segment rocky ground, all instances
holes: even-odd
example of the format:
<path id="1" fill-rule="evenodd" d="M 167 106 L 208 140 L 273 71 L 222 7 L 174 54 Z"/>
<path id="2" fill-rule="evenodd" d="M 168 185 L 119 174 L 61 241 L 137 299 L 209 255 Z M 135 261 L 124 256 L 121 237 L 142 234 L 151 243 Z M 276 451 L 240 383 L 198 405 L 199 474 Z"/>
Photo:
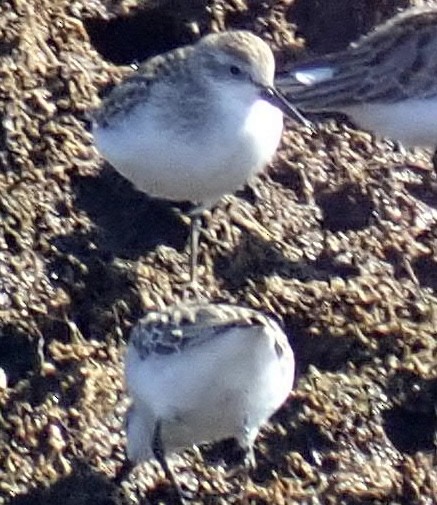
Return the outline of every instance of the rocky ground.
<path id="1" fill-rule="evenodd" d="M 113 478 L 125 459 L 122 420 L 125 403 L 121 374 L 122 352 L 131 327 L 144 311 L 180 300 L 188 279 L 187 219 L 165 203 L 152 201 L 132 188 L 96 155 L 89 130 L 88 111 L 99 103 L 99 97 L 127 72 L 132 62 L 197 39 L 200 33 L 227 28 L 248 28 L 263 37 L 274 49 L 279 68 L 308 55 L 338 49 L 412 2 L 405 0 L 287 0 L 261 2 L 257 0 L 123 0 L 4 0 L 0 10 L 0 504 L 28 505 L 108 505 L 138 503 L 172 503 L 173 492 L 154 462 L 141 466 L 119 486 Z M 201 242 L 201 294 L 208 300 L 241 303 L 281 317 L 297 356 L 298 374 L 295 392 L 257 440 L 258 469 L 250 475 L 244 498 L 254 504 L 432 505 L 437 502 L 436 436 L 437 374 L 437 184 L 429 152 L 407 152 L 340 122 L 326 121 L 314 133 L 288 123 L 279 154 L 263 176 L 237 195 L 224 199 L 206 217 Z M 174 459 L 178 481 L 195 495 L 194 503 L 241 503 L 241 477 L 234 471 L 231 445 L 226 443 Z"/>

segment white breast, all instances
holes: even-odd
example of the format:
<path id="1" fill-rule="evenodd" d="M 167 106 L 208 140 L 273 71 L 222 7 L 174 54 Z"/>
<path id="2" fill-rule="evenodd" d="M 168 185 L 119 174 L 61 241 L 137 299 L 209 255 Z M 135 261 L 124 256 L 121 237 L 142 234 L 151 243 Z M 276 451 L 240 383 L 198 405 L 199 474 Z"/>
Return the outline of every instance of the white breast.
<path id="1" fill-rule="evenodd" d="M 246 182 L 253 174 L 259 171 L 270 161 L 279 143 L 282 130 L 282 112 L 260 98 L 251 101 L 231 94 L 223 97 L 222 105 L 217 108 L 217 117 L 198 125 L 198 132 L 184 132 L 154 118 L 153 111 L 147 104 L 138 108 L 115 127 L 107 128 L 95 127 L 94 134 L 97 147 L 106 159 L 123 175 L 141 190 L 149 194 L 171 200 L 187 200 L 213 204 L 224 194 L 233 192 Z"/>
<path id="2" fill-rule="evenodd" d="M 170 355 L 148 357 L 142 362 L 132 347 L 128 349 L 125 372 L 130 394 L 136 405 L 143 405 L 155 419 L 161 419 L 165 422 L 163 431 L 165 438 L 164 444 L 169 452 L 181 449 L 191 445 L 230 437 L 245 438 L 244 427 L 248 428 L 254 439 L 260 427 L 286 399 L 291 389 L 294 375 L 294 358 L 290 348 L 285 349 L 283 356 L 277 356 L 273 331 L 270 338 L 255 334 L 253 329 L 238 328 L 203 345 Z"/>

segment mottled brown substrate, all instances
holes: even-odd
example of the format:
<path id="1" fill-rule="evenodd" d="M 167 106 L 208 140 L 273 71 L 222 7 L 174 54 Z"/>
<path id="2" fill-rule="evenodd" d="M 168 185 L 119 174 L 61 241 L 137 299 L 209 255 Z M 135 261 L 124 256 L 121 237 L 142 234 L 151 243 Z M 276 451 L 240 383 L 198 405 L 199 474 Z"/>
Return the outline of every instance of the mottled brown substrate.
<path id="1" fill-rule="evenodd" d="M 156 308 L 180 299 L 188 279 L 187 220 L 165 204 L 153 202 L 135 191 L 98 158 L 87 130 L 87 111 L 98 103 L 98 97 L 129 68 L 115 67 L 195 39 L 201 33 L 226 27 L 250 28 L 271 43 L 281 67 L 292 58 L 340 45 L 407 2 L 356 1 L 349 21 L 354 33 L 324 30 L 322 39 L 311 38 L 322 18 L 327 24 L 334 6 L 344 12 L 351 1 L 307 2 L 284 0 L 279 2 L 239 1 L 192 2 L 146 1 L 140 11 L 135 1 L 9 0 L 0 6 L 0 365 L 5 373 L 0 373 L 0 503 L 62 505 L 137 503 L 146 494 L 151 503 L 171 503 L 172 494 L 155 462 L 140 468 L 119 487 L 111 480 L 124 459 L 122 417 L 126 402 L 121 379 L 122 349 L 130 327 L 147 308 Z M 266 174 L 237 196 L 225 199 L 206 217 L 201 246 L 201 291 L 207 300 L 238 302 L 281 317 L 296 353 L 300 377 L 295 392 L 257 442 L 258 471 L 252 472 L 246 495 L 257 504 L 431 505 L 437 501 L 435 454 L 437 383 L 436 321 L 437 317 L 437 191 L 429 156 L 423 153 L 403 154 L 385 142 L 333 121 L 323 124 L 315 134 L 288 126 L 279 155 Z M 203 457 L 191 452 L 175 461 L 179 481 L 206 503 L 240 503 L 242 476 L 223 469 L 222 459 L 232 462 L 232 447 L 225 443 L 203 451 Z M 295 22 L 307 41 L 295 38 Z"/>

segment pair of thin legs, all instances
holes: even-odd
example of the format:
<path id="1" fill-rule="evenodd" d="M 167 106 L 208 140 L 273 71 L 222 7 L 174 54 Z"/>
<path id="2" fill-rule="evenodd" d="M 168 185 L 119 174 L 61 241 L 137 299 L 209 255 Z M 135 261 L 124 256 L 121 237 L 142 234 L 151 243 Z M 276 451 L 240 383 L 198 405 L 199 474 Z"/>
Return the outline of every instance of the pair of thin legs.
<path id="1" fill-rule="evenodd" d="M 170 482 L 177 495 L 177 500 L 176 505 L 186 505 L 187 500 L 191 500 L 191 497 L 184 493 L 180 488 L 175 477 L 168 464 L 165 454 L 165 450 L 162 439 L 162 424 L 160 420 L 158 420 L 155 427 L 152 444 L 152 450 L 157 460 L 164 471 L 166 477 Z M 249 478 L 249 470 L 256 468 L 256 463 L 253 445 L 253 438 L 247 429 L 245 428 L 242 445 L 245 452 L 244 465 L 246 480 Z"/>

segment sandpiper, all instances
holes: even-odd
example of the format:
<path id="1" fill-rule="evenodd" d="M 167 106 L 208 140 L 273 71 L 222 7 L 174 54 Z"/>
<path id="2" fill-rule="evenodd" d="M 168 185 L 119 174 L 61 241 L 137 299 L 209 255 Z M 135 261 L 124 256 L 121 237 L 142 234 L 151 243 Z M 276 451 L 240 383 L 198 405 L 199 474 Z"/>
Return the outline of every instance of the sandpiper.
<path id="1" fill-rule="evenodd" d="M 116 169 L 139 189 L 153 196 L 169 200 L 194 202 L 197 206 L 191 221 L 191 279 L 195 276 L 200 215 L 203 210 L 212 206 L 224 195 L 233 192 L 245 183 L 271 160 L 279 144 L 283 125 L 282 109 L 304 122 L 302 116 L 286 102 L 273 86 L 275 65 L 272 51 L 263 40 L 247 31 L 233 31 L 207 35 L 193 45 L 180 48 L 147 60 L 139 69 L 114 88 L 95 115 L 93 130 L 96 144 L 101 153 Z"/>
<path id="2" fill-rule="evenodd" d="M 346 50 L 314 59 L 297 65 L 284 75 L 278 76 L 276 84 L 294 104 L 304 111 L 327 112 L 337 111 L 345 114 L 360 127 L 401 142 L 406 147 L 414 146 L 437 147 L 437 8 L 411 8 L 397 15 L 351 45 Z"/>
<path id="3" fill-rule="evenodd" d="M 180 451 L 194 445 L 235 437 L 247 455 L 246 464 L 255 466 L 253 445 L 259 431 L 273 413 L 284 403 L 292 388 L 294 377 L 294 356 L 285 334 L 275 321 L 251 309 L 224 304 L 199 304 L 185 303 L 160 312 L 149 312 L 132 331 L 125 358 L 125 378 L 132 404 L 127 417 L 127 457 L 134 463 L 153 458 L 158 459 L 172 483 L 178 487 L 165 459 L 166 454 Z"/>

